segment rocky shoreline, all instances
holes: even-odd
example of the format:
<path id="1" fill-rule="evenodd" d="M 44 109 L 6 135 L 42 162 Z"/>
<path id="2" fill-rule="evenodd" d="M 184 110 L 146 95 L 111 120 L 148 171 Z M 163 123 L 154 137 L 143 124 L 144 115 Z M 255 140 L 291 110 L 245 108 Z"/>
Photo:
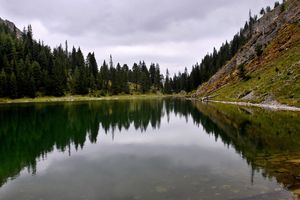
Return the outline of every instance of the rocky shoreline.
<path id="1" fill-rule="evenodd" d="M 278 103 L 259 103 L 241 102 L 237 102 L 223 101 L 211 100 L 207 100 L 207 102 L 212 102 L 217 103 L 228 104 L 244 106 L 258 107 L 268 109 L 274 110 L 278 110 L 291 111 L 300 112 L 300 108 L 292 106 L 290 106 Z"/>

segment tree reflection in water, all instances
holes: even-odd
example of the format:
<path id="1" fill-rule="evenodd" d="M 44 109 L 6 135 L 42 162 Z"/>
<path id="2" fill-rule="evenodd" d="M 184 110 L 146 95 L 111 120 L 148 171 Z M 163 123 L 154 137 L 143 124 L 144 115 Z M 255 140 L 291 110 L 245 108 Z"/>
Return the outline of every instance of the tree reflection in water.
<path id="1" fill-rule="evenodd" d="M 133 100 L 105 101 L 82 103 L 32 104 L 24 105 L 5 105 L 0 107 L 0 185 L 4 184 L 9 177 L 15 177 L 26 166 L 34 175 L 36 171 L 36 163 L 38 159 L 42 159 L 55 148 L 61 151 L 69 151 L 70 146 L 74 145 L 77 150 L 84 147 L 87 139 L 92 143 L 101 142 L 99 135 L 99 130 L 103 130 L 114 139 L 115 130 L 127 130 L 132 127 L 144 134 L 149 127 L 160 129 L 161 120 L 162 116 L 168 116 L 172 113 L 186 119 L 191 118 L 195 124 L 203 127 L 207 134 L 214 135 L 215 139 L 221 138 L 224 144 L 231 146 L 251 165 L 253 170 L 261 170 L 266 177 L 275 177 L 279 183 L 283 183 L 288 188 L 294 191 L 300 188 L 300 168 L 299 164 L 300 152 L 300 113 L 274 112 L 256 109 L 214 104 L 205 104 L 178 99 L 159 99 L 157 100 Z"/>

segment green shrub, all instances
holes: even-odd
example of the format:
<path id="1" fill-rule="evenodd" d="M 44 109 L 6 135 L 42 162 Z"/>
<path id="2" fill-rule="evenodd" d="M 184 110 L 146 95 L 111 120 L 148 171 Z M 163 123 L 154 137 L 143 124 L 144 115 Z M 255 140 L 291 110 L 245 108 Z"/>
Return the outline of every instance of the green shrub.
<path id="1" fill-rule="evenodd" d="M 259 58 L 262 54 L 263 52 L 263 46 L 261 44 L 257 44 L 255 47 L 256 54 Z"/>

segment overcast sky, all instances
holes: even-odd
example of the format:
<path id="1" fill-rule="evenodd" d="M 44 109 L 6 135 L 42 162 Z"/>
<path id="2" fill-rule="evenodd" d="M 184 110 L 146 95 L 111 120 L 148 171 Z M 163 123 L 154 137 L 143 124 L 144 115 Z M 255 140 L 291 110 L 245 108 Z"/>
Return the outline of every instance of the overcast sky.
<path id="1" fill-rule="evenodd" d="M 99 65 L 112 54 L 115 62 L 126 63 L 131 66 L 134 61 L 145 60 L 148 65 L 152 62 L 159 63 L 164 72 L 167 67 L 173 73 L 179 70 L 183 71 L 184 67 L 190 69 L 193 64 L 200 61 L 207 52 L 211 52 L 214 46 L 218 48 L 225 40 L 230 40 L 233 36 L 244 24 L 248 17 L 250 8 L 254 14 L 258 14 L 261 8 L 269 5 L 273 7 L 275 0 L 46 0 L 0 0 L 0 17 L 12 21 L 22 30 L 25 25 L 32 24 L 35 39 L 42 39 L 44 43 L 54 47 L 67 40 L 69 44 L 69 51 L 73 45 L 76 47 L 80 46 L 86 56 L 89 51 L 94 51 Z"/>

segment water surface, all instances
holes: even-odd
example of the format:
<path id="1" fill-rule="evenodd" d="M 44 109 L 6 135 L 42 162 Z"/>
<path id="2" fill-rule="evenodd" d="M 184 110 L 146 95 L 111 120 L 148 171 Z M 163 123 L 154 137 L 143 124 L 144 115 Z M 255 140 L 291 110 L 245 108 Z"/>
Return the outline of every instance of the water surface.
<path id="1" fill-rule="evenodd" d="M 297 162 L 299 150 L 297 138 L 299 138 L 298 114 L 288 113 L 277 113 L 232 107 L 220 107 L 182 100 L 166 99 L 156 100 L 124 100 L 75 103 L 7 105 L 0 107 L 0 200 L 21 199 L 67 199 L 223 199 L 296 199 L 292 192 L 298 189 L 297 175 Z"/>

